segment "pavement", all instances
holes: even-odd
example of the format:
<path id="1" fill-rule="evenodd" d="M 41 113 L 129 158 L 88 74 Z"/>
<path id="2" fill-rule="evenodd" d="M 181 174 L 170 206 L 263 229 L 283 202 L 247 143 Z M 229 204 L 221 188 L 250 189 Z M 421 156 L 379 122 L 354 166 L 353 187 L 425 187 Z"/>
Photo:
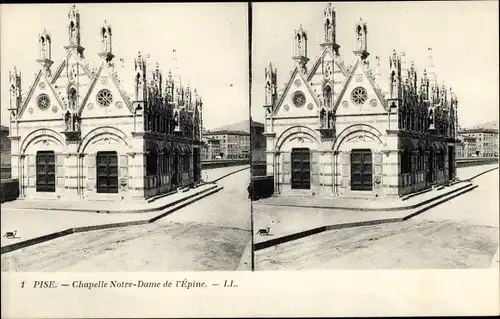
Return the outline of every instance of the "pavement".
<path id="1" fill-rule="evenodd" d="M 426 192 L 420 195 L 414 196 L 405 201 L 398 199 L 379 201 L 344 199 L 335 204 L 336 199 L 320 197 L 274 197 L 253 202 L 254 226 L 255 231 L 269 227 L 270 231 L 268 235 L 262 235 L 254 234 L 254 250 L 262 249 L 323 232 L 328 230 L 371 225 L 404 221 L 417 215 L 429 209 L 475 189 L 477 185 L 472 184 L 471 179 L 493 171 L 498 168 L 498 164 L 459 168 L 458 173 L 459 179 L 464 181 L 451 186 Z"/>
<path id="2" fill-rule="evenodd" d="M 35 200 L 31 201 L 25 200 L 18 200 L 2 204 L 1 221 L 0 229 L 2 234 L 8 232 L 16 231 L 16 238 L 1 237 L 1 254 L 73 233 L 151 223 L 195 202 L 205 197 L 219 192 L 223 187 L 212 182 L 184 192 L 180 192 L 162 197 L 151 203 L 130 204 L 126 202 L 127 211 L 122 208 L 116 210 L 116 204 L 106 202 L 49 200 L 45 201 Z M 248 168 L 248 165 L 209 170 L 204 173 L 211 181 L 220 180 Z M 111 213 L 101 213 L 107 210 Z M 129 212 L 142 212 L 135 214 Z"/>
<path id="3" fill-rule="evenodd" d="M 473 182 L 478 186 L 474 190 L 430 208 L 424 212 L 402 222 L 388 222 L 357 227 L 349 227 L 322 232 L 255 251 L 255 270 L 290 270 L 335 269 L 342 270 L 373 269 L 483 269 L 498 267 L 499 231 L 499 206 L 498 202 L 499 182 L 498 170 L 476 177 Z M 297 223 L 306 223 L 307 219 L 303 217 Z M 269 206 L 270 211 L 278 208 Z M 363 213 L 350 211 L 355 215 Z"/>
<path id="4" fill-rule="evenodd" d="M 119 271 L 146 272 L 153 271 L 222 271 L 249 270 L 251 263 L 250 203 L 246 190 L 250 177 L 248 170 L 243 170 L 219 181 L 222 190 L 179 209 L 154 222 L 135 226 L 110 228 L 76 233 L 9 252 L 1 254 L 2 271 L 27 272 L 53 271 L 58 272 L 88 272 Z"/>

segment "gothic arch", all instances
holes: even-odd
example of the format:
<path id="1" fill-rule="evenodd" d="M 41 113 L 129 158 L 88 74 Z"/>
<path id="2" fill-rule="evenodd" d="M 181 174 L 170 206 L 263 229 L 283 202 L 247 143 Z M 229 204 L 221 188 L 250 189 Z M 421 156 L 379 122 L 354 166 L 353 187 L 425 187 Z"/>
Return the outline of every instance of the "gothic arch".
<path id="1" fill-rule="evenodd" d="M 49 139 L 55 142 L 61 146 L 64 146 L 64 140 L 60 134 L 55 131 L 50 129 L 45 128 L 43 129 L 38 129 L 33 131 L 26 136 L 21 145 L 21 154 L 24 154 L 30 145 L 34 142 L 40 139 L 45 138 Z"/>
<path id="2" fill-rule="evenodd" d="M 131 146 L 126 142 L 127 137 L 124 132 L 116 128 L 109 126 L 105 126 L 103 127 L 99 127 L 94 129 L 87 133 L 80 144 L 78 148 L 78 152 L 81 153 L 85 151 L 90 142 L 94 141 L 101 138 L 105 135 L 107 135 L 114 140 L 118 141 L 125 145 L 126 147 L 131 148 Z"/>
<path id="3" fill-rule="evenodd" d="M 349 137 L 353 135 L 362 132 L 374 139 L 373 140 L 386 147 L 387 145 L 382 133 L 378 130 L 372 126 L 365 124 L 354 124 L 344 129 L 336 138 L 332 149 L 337 152 L 347 139 Z"/>
<path id="4" fill-rule="evenodd" d="M 302 134 L 309 137 L 319 146 L 319 138 L 316 132 L 310 128 L 309 128 L 305 126 L 295 126 L 286 130 L 281 134 L 277 140 L 275 149 L 278 151 L 282 148 L 285 142 L 289 140 L 293 137 L 297 135 Z"/>

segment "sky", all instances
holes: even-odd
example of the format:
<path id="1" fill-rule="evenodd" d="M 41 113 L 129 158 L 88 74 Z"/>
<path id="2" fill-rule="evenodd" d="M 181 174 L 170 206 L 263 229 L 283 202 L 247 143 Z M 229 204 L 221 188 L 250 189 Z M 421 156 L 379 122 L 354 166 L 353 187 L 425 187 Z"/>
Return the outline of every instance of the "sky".
<path id="1" fill-rule="evenodd" d="M 197 89 L 203 100 L 203 116 L 204 126 L 209 129 L 248 119 L 249 113 L 248 100 L 249 88 L 247 3 L 217 4 L 156 3 L 152 4 L 78 4 L 76 8 L 80 11 L 81 29 L 81 44 L 85 49 L 85 57 L 97 68 L 100 59 L 97 54 L 100 49 L 99 28 L 105 20 L 112 26 L 112 45 L 115 63 L 125 87 L 130 87 L 133 74 L 133 60 L 138 51 L 150 55 L 148 68 L 151 72 L 158 61 L 165 77 L 169 68 L 173 68 L 173 50 L 176 50 L 178 67 L 183 83 Z M 37 36 L 45 27 L 52 36 L 52 49 L 53 71 L 57 67 L 64 57 L 66 50 L 62 47 L 68 44 L 67 20 L 70 4 L 31 5 L 2 5 L 0 9 L 0 29 L 1 103 L 1 124 L 8 126 L 9 118 L 7 110 L 9 106 L 9 81 L 8 72 L 14 65 L 22 74 L 23 94 L 32 83 L 39 66 L 36 61 L 39 52 Z M 121 68 L 120 58 L 124 59 L 124 67 Z"/>
<path id="2" fill-rule="evenodd" d="M 380 56 L 382 76 L 388 76 L 389 58 L 393 50 L 406 52 L 408 64 L 414 59 L 419 77 L 427 64 L 427 49 L 432 46 L 434 55 L 434 62 L 438 83 L 444 81 L 447 86 L 453 88 L 458 98 L 459 125 L 465 127 L 498 119 L 499 110 L 498 17 L 498 1 L 424 2 L 395 2 L 375 2 L 333 3 L 336 13 L 337 42 L 340 46 L 340 53 L 347 64 L 354 63 L 355 24 L 361 17 L 367 24 L 368 30 L 367 41 L 370 65 L 374 66 L 375 56 Z M 323 13 L 326 3 L 253 3 L 252 54 L 252 120 L 262 121 L 264 117 L 264 68 L 271 62 L 278 71 L 278 88 L 283 88 L 285 83 L 294 67 L 293 56 L 293 33 L 301 24 L 308 33 L 308 53 L 310 66 L 320 53 L 319 45 L 323 39 Z"/>

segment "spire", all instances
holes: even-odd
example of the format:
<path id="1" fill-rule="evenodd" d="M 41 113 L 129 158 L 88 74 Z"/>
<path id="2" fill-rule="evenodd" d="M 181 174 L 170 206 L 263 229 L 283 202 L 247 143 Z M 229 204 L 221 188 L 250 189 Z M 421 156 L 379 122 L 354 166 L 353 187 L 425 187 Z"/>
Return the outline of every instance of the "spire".
<path id="1" fill-rule="evenodd" d="M 50 74 L 50 66 L 54 63 L 51 59 L 51 35 L 44 29 L 42 33 L 39 34 L 39 40 L 40 52 L 39 59 L 36 60 L 42 67 L 46 72 Z"/>
<path id="2" fill-rule="evenodd" d="M 10 95 L 10 106 L 9 110 L 18 112 L 17 111 L 21 105 L 22 94 L 21 87 L 21 73 L 17 71 L 19 70 L 14 66 L 13 70 L 9 72 L 9 83 L 10 89 L 9 87 Z"/>
<path id="3" fill-rule="evenodd" d="M 107 23 L 106 19 L 100 28 L 101 50 L 99 56 L 109 62 L 113 59 L 114 55 L 112 53 L 112 32 L 111 25 Z"/>
<path id="4" fill-rule="evenodd" d="M 437 85 L 437 81 L 435 71 L 433 59 L 433 51 L 431 47 L 428 48 L 427 69 L 430 85 L 432 87 L 433 87 Z"/>
<path id="5" fill-rule="evenodd" d="M 374 77 L 376 81 L 381 77 L 380 64 L 380 57 L 376 55 L 375 60 Z"/>
<path id="6" fill-rule="evenodd" d="M 176 49 L 173 49 L 172 59 L 173 71 L 173 80 L 175 84 L 176 87 L 179 88 L 182 86 L 182 82 L 181 77 L 179 70 L 178 62 L 177 53 Z"/>
<path id="7" fill-rule="evenodd" d="M 276 102 L 277 84 L 277 70 L 273 68 L 271 63 L 270 62 L 268 68 L 265 68 L 265 105 L 268 106 L 274 106 Z"/>
<path id="8" fill-rule="evenodd" d="M 408 77 L 408 72 L 406 56 L 405 52 L 401 52 L 400 56 L 401 66 L 401 73 L 402 83 L 405 84 Z"/>
<path id="9" fill-rule="evenodd" d="M 368 51 L 367 50 L 367 26 L 365 22 L 361 19 L 360 19 L 358 23 L 357 22 L 355 26 L 356 42 L 356 48 L 354 52 L 354 54 L 358 56 L 363 60 L 365 60 L 369 55 Z"/>
<path id="10" fill-rule="evenodd" d="M 324 42 L 319 46 L 323 47 L 327 46 L 331 48 L 332 52 L 338 56 L 338 50 L 340 46 L 336 42 L 336 15 L 335 10 L 331 3 L 328 3 L 325 8 L 323 17 L 324 19 L 323 23 L 324 25 Z"/>
<path id="11" fill-rule="evenodd" d="M 83 55 L 84 48 L 81 46 L 80 39 L 81 38 L 80 31 L 81 33 L 80 26 L 80 14 L 75 5 L 70 8 L 68 15 L 68 36 L 69 44 L 64 48 L 69 49 L 76 49 L 78 54 Z"/>
<path id="12" fill-rule="evenodd" d="M 134 60 L 135 68 L 135 99 L 138 101 L 144 101 L 147 99 L 147 95 L 146 90 L 147 90 L 146 75 L 146 59 L 142 56 L 140 50 Z"/>
<path id="13" fill-rule="evenodd" d="M 303 73 L 306 73 L 306 65 L 308 61 L 307 52 L 307 42 L 308 38 L 307 33 L 303 28 L 301 24 L 299 29 L 294 31 L 295 49 L 293 58 Z"/>

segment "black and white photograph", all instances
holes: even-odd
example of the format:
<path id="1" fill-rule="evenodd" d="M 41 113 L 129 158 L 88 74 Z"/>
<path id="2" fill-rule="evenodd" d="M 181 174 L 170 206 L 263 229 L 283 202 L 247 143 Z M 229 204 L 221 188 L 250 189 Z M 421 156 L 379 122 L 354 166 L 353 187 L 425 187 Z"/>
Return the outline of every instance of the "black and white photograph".
<path id="1" fill-rule="evenodd" d="M 248 93 L 248 68 L 247 5 L 243 3 L 221 4 L 160 3 L 156 4 L 78 4 L 2 5 L 1 80 L 2 161 L 1 258 L 2 271 L 15 272 L 63 271 L 67 272 L 124 271 L 218 271 L 251 270 L 250 202 L 247 189 L 250 181 L 250 143 Z"/>
<path id="2" fill-rule="evenodd" d="M 499 55 L 498 1 L 435 1 L 212 2 L 90 3 L 0 3 L 0 203 L 2 318 L 204 318 L 458 316 L 498 315 L 500 311 L 499 98 Z"/>
<path id="3" fill-rule="evenodd" d="M 252 125 L 259 128 L 252 155 L 252 208 L 254 228 L 255 270 L 456 269 L 486 269 L 498 266 L 499 228 L 498 175 L 498 32 L 497 3 L 488 1 L 470 2 L 403 2 L 305 3 L 257 3 L 253 4 L 252 75 Z"/>

